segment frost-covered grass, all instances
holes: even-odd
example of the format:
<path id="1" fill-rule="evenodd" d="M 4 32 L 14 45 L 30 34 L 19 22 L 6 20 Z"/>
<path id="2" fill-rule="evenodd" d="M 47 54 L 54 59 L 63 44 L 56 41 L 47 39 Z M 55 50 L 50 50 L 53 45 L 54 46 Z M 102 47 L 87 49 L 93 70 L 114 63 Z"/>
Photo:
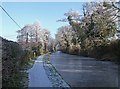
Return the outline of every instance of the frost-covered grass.
<path id="1" fill-rule="evenodd" d="M 64 89 L 65 88 L 66 89 L 70 89 L 70 85 L 65 81 L 55 68 L 51 63 L 49 59 L 49 56 L 48 55 L 44 55 L 43 59 L 44 61 L 44 67 L 47 75 L 52 84 L 53 87 L 62 87 Z"/>

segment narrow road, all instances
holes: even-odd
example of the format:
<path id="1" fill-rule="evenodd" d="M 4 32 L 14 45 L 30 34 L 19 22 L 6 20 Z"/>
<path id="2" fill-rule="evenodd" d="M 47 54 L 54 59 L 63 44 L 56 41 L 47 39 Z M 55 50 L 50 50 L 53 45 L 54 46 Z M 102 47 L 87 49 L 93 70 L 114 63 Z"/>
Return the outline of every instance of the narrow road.
<path id="1" fill-rule="evenodd" d="M 52 87 L 52 85 L 46 74 L 44 69 L 43 64 L 42 57 L 44 56 L 39 56 L 35 62 L 32 68 L 28 70 L 29 76 L 29 86 L 27 86 L 31 88 L 32 87 Z"/>
<path id="2" fill-rule="evenodd" d="M 72 86 L 72 87 L 118 87 L 119 84 L 118 80 L 119 76 L 118 71 L 118 65 L 108 61 L 99 61 L 93 58 L 79 56 L 66 54 L 60 52 L 56 52 L 54 53 L 50 56 L 50 60 L 53 65 L 54 65 L 57 70 L 62 76 L 66 82 Z M 110 88 L 106 88 L 108 89 Z"/>

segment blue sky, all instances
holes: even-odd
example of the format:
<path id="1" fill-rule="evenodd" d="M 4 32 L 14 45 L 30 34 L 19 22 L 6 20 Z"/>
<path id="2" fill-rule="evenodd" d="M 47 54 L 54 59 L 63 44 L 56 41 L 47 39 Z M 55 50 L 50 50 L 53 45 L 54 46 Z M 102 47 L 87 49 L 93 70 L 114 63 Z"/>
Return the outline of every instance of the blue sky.
<path id="1" fill-rule="evenodd" d="M 3 3 L 2 4 L 2 5 L 11 16 L 21 27 L 25 27 L 23 26 L 27 24 L 32 24 L 36 21 L 39 21 L 41 25 L 43 28 L 47 28 L 51 33 L 51 36 L 54 37 L 54 35 L 57 31 L 57 28 L 63 25 L 65 25 L 69 23 L 61 22 L 56 22 L 56 20 L 63 18 L 65 18 L 64 14 L 65 12 L 70 10 L 71 9 L 80 11 L 81 15 L 82 13 L 82 4 L 84 3 L 80 2 L 5 2 Z M 16 31 L 20 29 L 19 28 L 5 13 L 1 10 L 0 10 L 2 13 L 2 26 L 0 26 L 0 29 L 2 29 L 2 35 L 0 32 L 0 34 L 3 37 L 13 41 L 16 41 L 16 37 L 17 35 Z"/>

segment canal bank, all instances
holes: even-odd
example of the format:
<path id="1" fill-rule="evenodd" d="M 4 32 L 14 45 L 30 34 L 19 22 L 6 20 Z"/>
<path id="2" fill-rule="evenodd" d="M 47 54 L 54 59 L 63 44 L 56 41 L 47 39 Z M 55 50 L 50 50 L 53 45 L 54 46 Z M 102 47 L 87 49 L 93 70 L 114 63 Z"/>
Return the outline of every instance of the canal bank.
<path id="1" fill-rule="evenodd" d="M 34 64 L 32 68 L 28 70 L 29 76 L 29 83 L 28 88 L 36 88 L 34 87 L 42 89 L 42 88 L 59 89 L 57 88 L 61 89 L 65 88 L 66 89 L 70 89 L 70 86 L 67 84 L 54 67 L 50 62 L 49 60 L 49 56 L 46 54 L 47 55 L 42 55 L 40 56 L 36 59 Z"/>
<path id="2" fill-rule="evenodd" d="M 55 68 L 51 63 L 49 59 L 49 55 L 47 53 L 45 56 L 44 54 L 43 61 L 43 65 L 47 75 L 52 84 L 53 89 L 54 88 L 63 89 L 65 88 L 66 89 L 71 89 L 70 85 L 65 81 Z"/>

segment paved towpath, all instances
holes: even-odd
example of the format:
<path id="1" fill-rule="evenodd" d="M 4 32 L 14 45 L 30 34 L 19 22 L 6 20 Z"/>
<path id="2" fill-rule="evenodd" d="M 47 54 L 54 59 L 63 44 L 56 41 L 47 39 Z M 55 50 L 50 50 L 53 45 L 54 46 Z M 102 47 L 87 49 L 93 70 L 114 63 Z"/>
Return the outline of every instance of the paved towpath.
<path id="1" fill-rule="evenodd" d="M 39 56 L 35 62 L 32 68 L 28 70 L 29 76 L 29 83 L 28 87 L 52 87 L 52 85 L 46 74 L 43 66 L 43 62 L 42 59 L 43 55 L 41 56 Z"/>

